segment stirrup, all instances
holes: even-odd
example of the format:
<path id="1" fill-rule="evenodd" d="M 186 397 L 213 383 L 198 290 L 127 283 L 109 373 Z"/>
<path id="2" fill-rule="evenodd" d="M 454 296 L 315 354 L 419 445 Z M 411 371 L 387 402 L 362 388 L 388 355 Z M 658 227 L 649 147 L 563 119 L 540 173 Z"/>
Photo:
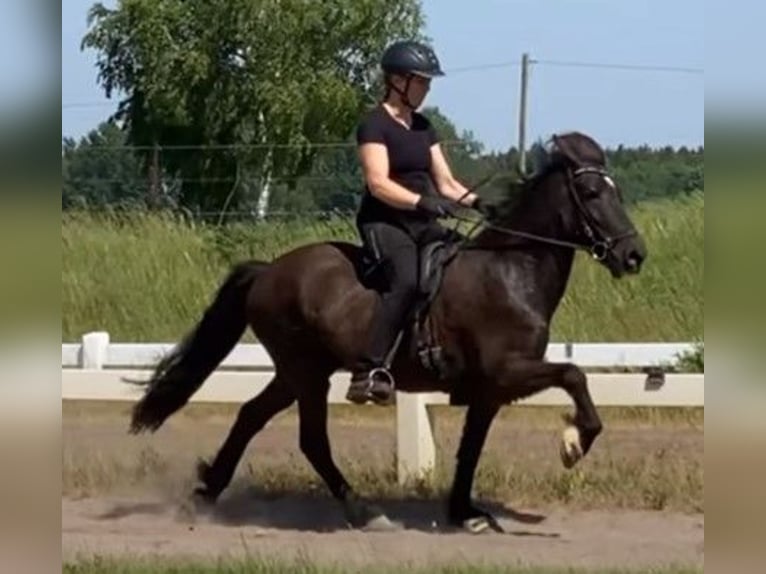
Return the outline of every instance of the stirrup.
<path id="1" fill-rule="evenodd" d="M 389 404 L 394 395 L 395 384 L 394 379 L 389 370 L 384 367 L 378 367 L 369 371 L 365 379 L 351 382 L 345 399 L 357 404 L 365 404 L 368 400 L 378 404 Z"/>

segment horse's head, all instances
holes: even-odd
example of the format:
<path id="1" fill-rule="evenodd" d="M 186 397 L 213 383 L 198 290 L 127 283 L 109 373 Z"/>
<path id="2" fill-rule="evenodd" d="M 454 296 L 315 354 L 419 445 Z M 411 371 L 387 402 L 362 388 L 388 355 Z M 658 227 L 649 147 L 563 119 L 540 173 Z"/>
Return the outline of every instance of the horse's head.
<path id="1" fill-rule="evenodd" d="M 540 231 L 538 235 L 586 248 L 594 258 L 606 266 L 615 277 L 620 277 L 626 273 L 638 273 L 647 254 L 645 244 L 625 210 L 620 187 L 608 174 L 605 151 L 590 137 L 577 132 L 554 136 L 543 160 L 544 164 L 537 174 L 524 183 L 522 195 L 515 201 L 516 207 L 507 220 L 497 222 L 509 226 L 532 224 Z"/>
<path id="2" fill-rule="evenodd" d="M 638 273 L 647 253 L 644 241 L 625 210 L 622 191 L 619 186 L 610 176 L 607 170 L 605 151 L 593 139 L 583 134 L 576 132 L 552 137 L 552 152 L 554 162 L 562 166 L 566 175 L 566 198 L 559 198 L 562 220 L 573 238 L 588 245 L 594 258 L 602 262 L 616 278 L 626 273 Z"/>

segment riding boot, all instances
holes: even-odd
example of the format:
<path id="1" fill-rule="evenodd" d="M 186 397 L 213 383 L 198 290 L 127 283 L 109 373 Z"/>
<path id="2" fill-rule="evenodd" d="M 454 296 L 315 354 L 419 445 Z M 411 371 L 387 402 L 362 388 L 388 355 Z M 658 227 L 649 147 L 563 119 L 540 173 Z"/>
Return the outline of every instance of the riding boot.
<path id="1" fill-rule="evenodd" d="M 390 372 L 384 367 L 376 367 L 371 369 L 366 369 L 356 370 L 353 372 L 346 399 L 356 404 L 363 404 L 369 401 L 382 405 L 390 403 L 393 396 L 394 384 L 394 379 Z"/>
<path id="2" fill-rule="evenodd" d="M 367 351 L 353 367 L 351 380 L 346 399 L 357 404 L 363 404 L 369 400 L 379 404 L 387 404 L 392 400 L 395 383 L 394 379 L 386 365 L 386 359 L 391 350 L 402 327 L 403 322 L 401 318 L 405 315 L 410 296 L 406 293 L 393 293 L 385 294 L 374 318 L 372 331 Z"/>

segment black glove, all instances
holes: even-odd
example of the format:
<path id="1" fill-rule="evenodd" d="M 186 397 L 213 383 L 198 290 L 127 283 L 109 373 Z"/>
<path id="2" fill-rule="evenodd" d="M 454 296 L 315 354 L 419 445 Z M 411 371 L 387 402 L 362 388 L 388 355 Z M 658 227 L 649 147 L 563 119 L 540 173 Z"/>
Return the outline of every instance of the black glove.
<path id="1" fill-rule="evenodd" d="M 449 199 L 439 196 L 421 196 L 416 205 L 416 210 L 438 217 L 453 216 L 457 214 L 456 204 Z"/>

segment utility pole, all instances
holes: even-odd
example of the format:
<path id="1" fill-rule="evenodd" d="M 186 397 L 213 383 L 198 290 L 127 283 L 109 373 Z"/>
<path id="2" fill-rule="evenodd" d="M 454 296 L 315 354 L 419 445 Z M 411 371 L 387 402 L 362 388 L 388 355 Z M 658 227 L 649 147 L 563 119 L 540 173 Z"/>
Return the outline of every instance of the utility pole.
<path id="1" fill-rule="evenodd" d="M 529 54 L 525 52 L 522 56 L 521 69 L 520 96 L 519 119 L 518 147 L 519 149 L 519 162 L 518 169 L 522 176 L 526 175 L 526 127 L 527 105 L 528 71 L 530 61 Z"/>

